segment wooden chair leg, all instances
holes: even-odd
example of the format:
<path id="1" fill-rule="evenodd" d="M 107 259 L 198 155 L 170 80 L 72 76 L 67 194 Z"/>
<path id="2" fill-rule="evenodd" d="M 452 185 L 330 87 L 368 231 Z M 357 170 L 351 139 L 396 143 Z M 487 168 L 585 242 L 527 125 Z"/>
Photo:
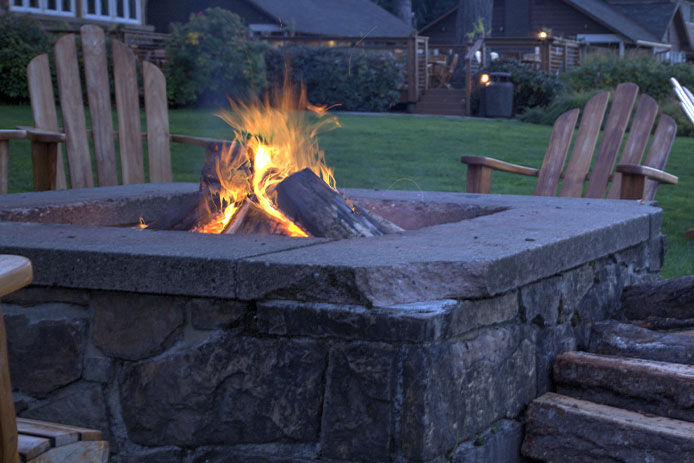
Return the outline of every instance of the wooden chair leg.
<path id="1" fill-rule="evenodd" d="M 56 175 L 58 158 L 58 143 L 45 143 L 36 141 L 32 141 L 31 145 L 34 182 L 34 190 L 38 191 L 53 190 L 57 189 Z"/>
<path id="2" fill-rule="evenodd" d="M 486 166 L 480 165 L 467 165 L 467 178 L 466 191 L 469 193 L 475 193 L 490 194 L 491 182 L 492 169 Z"/>
<path id="3" fill-rule="evenodd" d="M 643 175 L 632 175 L 622 172 L 621 191 L 620 195 L 621 199 L 630 199 L 635 200 L 642 199 L 644 194 L 645 178 Z"/>

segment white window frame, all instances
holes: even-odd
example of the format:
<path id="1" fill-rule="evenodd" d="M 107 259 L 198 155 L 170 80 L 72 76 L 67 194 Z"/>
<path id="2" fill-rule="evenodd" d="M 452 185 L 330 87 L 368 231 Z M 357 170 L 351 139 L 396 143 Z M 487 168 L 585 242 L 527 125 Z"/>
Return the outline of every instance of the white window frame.
<path id="1" fill-rule="evenodd" d="M 110 14 L 102 14 L 101 9 L 101 0 L 94 0 L 95 4 L 95 13 L 88 13 L 88 0 L 83 0 L 83 10 L 82 14 L 83 18 L 104 21 L 131 24 L 141 24 L 142 20 L 141 16 L 142 10 L 142 0 L 135 0 L 135 5 L 136 9 L 135 14 L 135 18 L 130 18 L 130 4 L 129 0 L 108 0 L 109 10 Z M 123 6 L 123 17 L 117 15 L 117 8 L 119 1 Z"/>
<path id="2" fill-rule="evenodd" d="M 56 0 L 56 9 L 48 9 L 48 0 L 38 0 L 38 7 L 30 7 L 30 0 L 21 0 L 22 6 L 15 5 L 15 0 L 10 0 L 10 11 L 25 12 L 37 13 L 41 14 L 57 16 L 76 17 L 75 4 L 75 0 L 70 0 L 70 11 L 62 10 L 63 4 L 62 0 Z"/>

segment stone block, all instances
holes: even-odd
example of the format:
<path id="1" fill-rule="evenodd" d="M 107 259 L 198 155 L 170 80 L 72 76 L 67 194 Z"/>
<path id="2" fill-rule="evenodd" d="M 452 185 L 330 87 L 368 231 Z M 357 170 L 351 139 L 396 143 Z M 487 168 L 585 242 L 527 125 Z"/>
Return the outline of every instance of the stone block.
<path id="1" fill-rule="evenodd" d="M 561 277 L 556 276 L 542 280 L 525 286 L 520 289 L 521 309 L 521 320 L 541 327 L 556 325 L 558 319 L 562 281 Z"/>
<path id="2" fill-rule="evenodd" d="M 622 304 L 622 312 L 629 320 L 646 320 L 652 317 L 663 318 L 694 319 L 694 275 L 690 275 L 659 282 L 639 284 L 629 287 L 623 292 L 621 300 Z"/>
<path id="3" fill-rule="evenodd" d="M 93 325 L 93 343 L 107 355 L 128 360 L 139 360 L 163 352 L 173 341 L 174 333 L 183 326 L 184 316 L 182 301 L 177 297 L 119 292 L 97 292 L 92 295 L 92 307 L 94 312 Z"/>
<path id="4" fill-rule="evenodd" d="M 110 440 L 110 433 L 107 416 L 105 396 L 100 385 L 93 383 L 79 382 L 66 387 L 46 400 L 39 403 L 22 412 L 21 417 L 73 425 L 102 431 L 105 440 Z"/>
<path id="5" fill-rule="evenodd" d="M 571 315 L 585 295 L 589 289 L 593 286 L 595 270 L 592 264 L 586 264 L 568 271 L 562 274 L 560 317 L 559 323 L 562 323 L 570 318 Z"/>
<path id="6" fill-rule="evenodd" d="M 404 364 L 402 419 L 400 440 L 404 458 L 408 461 L 422 462 L 431 460 L 453 449 L 457 443 L 471 438 L 500 419 L 516 417 L 536 395 L 535 349 L 529 328 L 520 326 L 484 329 L 475 339 L 437 343 L 427 346 L 412 346 L 408 348 Z"/>
<path id="7" fill-rule="evenodd" d="M 240 463 L 311 463 L 317 461 L 316 445 L 298 444 L 266 444 L 264 445 L 251 445 L 202 447 L 195 450 L 188 461 L 192 463 L 225 463 L 229 462 Z M 318 461 L 329 463 L 332 461 L 322 458 Z"/>
<path id="8" fill-rule="evenodd" d="M 111 359 L 103 357 L 86 357 L 84 367 L 83 378 L 88 381 L 104 383 L 108 383 L 111 378 L 113 370 L 113 362 Z"/>
<path id="9" fill-rule="evenodd" d="M 521 445 L 523 437 L 522 426 L 519 422 L 508 420 L 501 420 L 482 433 L 475 439 L 464 443 L 457 447 L 451 458 L 450 463 L 522 463 L 522 458 L 520 452 Z"/>
<path id="10" fill-rule="evenodd" d="M 694 422 L 694 366 L 638 359 L 599 355 L 582 352 L 571 352 L 558 356 L 554 364 L 554 378 L 557 385 L 557 392 L 585 400 L 639 412 Z"/>
<path id="11" fill-rule="evenodd" d="M 45 397 L 51 392 L 80 378 L 82 374 L 83 356 L 87 335 L 87 313 L 81 308 L 65 304 L 53 303 L 33 307 L 29 309 L 11 305 L 4 305 L 8 345 L 8 354 L 13 387 L 23 392 L 40 398 Z"/>
<path id="12" fill-rule="evenodd" d="M 192 298 L 187 304 L 189 308 L 192 326 L 197 329 L 206 330 L 226 329 L 235 326 L 245 317 L 249 310 L 248 303 L 239 301 L 207 298 Z"/>
<path id="13" fill-rule="evenodd" d="M 552 373 L 553 363 L 556 356 L 562 353 L 574 350 L 576 349 L 576 340 L 571 326 L 569 322 L 555 327 L 541 329 L 536 332 L 536 361 L 537 383 L 537 396 L 541 395 L 552 390 Z"/>
<path id="14" fill-rule="evenodd" d="M 24 305 L 33 305 L 54 302 L 71 304 L 83 306 L 88 306 L 89 302 L 89 292 L 84 290 L 63 288 L 39 286 L 32 285 L 21 289 L 3 297 L 3 302 Z"/>
<path id="15" fill-rule="evenodd" d="M 633 412 L 551 393 L 547 393 L 530 404 L 527 411 L 526 432 L 521 452 L 528 457 L 550 462 L 584 462 L 607 461 L 634 462 L 694 462 L 694 423 L 653 416 L 646 416 Z"/>
<path id="16" fill-rule="evenodd" d="M 126 369 L 119 385 L 123 417 L 130 439 L 139 444 L 148 446 L 167 445 L 181 445 L 185 446 L 218 444 L 263 443 L 286 439 L 298 442 L 317 442 L 323 396 L 323 377 L 327 360 L 324 348 L 314 341 L 249 338 L 216 333 L 194 347 L 178 350 L 132 365 Z"/>
<path id="17" fill-rule="evenodd" d="M 183 453 L 178 447 L 167 448 L 149 449 L 138 451 L 124 452 L 111 456 L 110 461 L 112 463 L 182 463 Z"/>
<path id="18" fill-rule="evenodd" d="M 329 458 L 345 460 L 389 461 L 393 443 L 393 418 L 396 405 L 395 388 L 398 381 L 398 353 L 395 347 L 383 344 L 358 343 L 336 346 L 331 350 L 326 385 L 326 392 L 321 431 L 321 453 Z"/>

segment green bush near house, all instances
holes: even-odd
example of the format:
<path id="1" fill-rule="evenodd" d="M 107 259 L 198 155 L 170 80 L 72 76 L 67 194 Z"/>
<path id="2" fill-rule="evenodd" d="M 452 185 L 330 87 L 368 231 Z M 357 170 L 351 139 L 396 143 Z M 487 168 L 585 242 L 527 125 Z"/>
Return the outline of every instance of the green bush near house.
<path id="1" fill-rule="evenodd" d="M 518 119 L 524 122 L 547 125 L 553 125 L 554 122 L 561 114 L 574 108 L 583 108 L 590 98 L 599 92 L 596 89 L 595 91 L 571 92 L 566 92 L 559 95 L 555 98 L 547 105 L 530 108 L 517 116 Z"/>
<path id="2" fill-rule="evenodd" d="M 308 98 L 313 104 L 330 106 L 337 105 L 336 109 L 355 111 L 368 111 L 375 112 L 386 111 L 399 101 L 399 90 L 404 80 L 402 63 L 391 53 L 367 51 L 354 48 L 349 49 L 326 47 L 289 46 L 268 50 L 266 54 L 267 72 L 268 81 L 273 84 L 282 83 L 286 71 L 294 86 L 302 84 L 306 86 Z"/>
<path id="3" fill-rule="evenodd" d="M 266 85 L 264 55 L 266 47 L 264 43 L 250 40 L 247 29 L 236 14 L 220 8 L 209 8 L 200 13 L 191 14 L 188 23 L 172 23 L 166 46 L 169 61 L 166 70 L 167 83 L 169 102 L 175 106 L 220 104 L 226 96 L 241 99 L 262 91 Z"/>
<path id="4" fill-rule="evenodd" d="M 541 71 L 536 71 L 520 64 L 517 60 L 509 59 L 494 60 L 481 72 L 507 72 L 511 73 L 511 80 L 514 85 L 514 110 L 516 114 L 521 113 L 530 108 L 546 106 L 558 95 L 564 91 L 565 87 L 561 80 L 557 77 L 549 73 Z"/>
<path id="5" fill-rule="evenodd" d="M 0 16 L 0 77 L 0 102 L 7 104 L 18 104 L 28 102 L 29 96 L 27 84 L 26 69 L 29 62 L 38 55 L 49 51 L 52 43 L 51 36 L 47 33 L 34 21 L 25 16 L 10 14 Z"/>

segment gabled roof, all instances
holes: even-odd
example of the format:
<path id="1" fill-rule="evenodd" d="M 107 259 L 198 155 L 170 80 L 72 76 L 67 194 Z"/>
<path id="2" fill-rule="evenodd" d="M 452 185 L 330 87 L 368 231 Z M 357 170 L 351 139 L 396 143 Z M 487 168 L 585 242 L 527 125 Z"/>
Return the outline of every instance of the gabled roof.
<path id="1" fill-rule="evenodd" d="M 678 3 L 666 2 L 656 2 L 652 3 L 637 3 L 613 4 L 611 7 L 641 25 L 659 40 L 663 39 L 669 26 L 673 19 L 678 7 Z"/>
<path id="2" fill-rule="evenodd" d="M 413 28 L 395 16 L 378 6 L 370 0 L 245 0 L 288 29 L 303 34 L 343 37 L 408 37 L 415 32 Z"/>
<path id="3" fill-rule="evenodd" d="M 564 2 L 585 14 L 614 32 L 624 37 L 633 42 L 641 41 L 650 42 L 661 42 L 662 36 L 658 37 L 632 19 L 615 9 L 616 5 L 609 5 L 603 0 L 563 0 Z"/>

